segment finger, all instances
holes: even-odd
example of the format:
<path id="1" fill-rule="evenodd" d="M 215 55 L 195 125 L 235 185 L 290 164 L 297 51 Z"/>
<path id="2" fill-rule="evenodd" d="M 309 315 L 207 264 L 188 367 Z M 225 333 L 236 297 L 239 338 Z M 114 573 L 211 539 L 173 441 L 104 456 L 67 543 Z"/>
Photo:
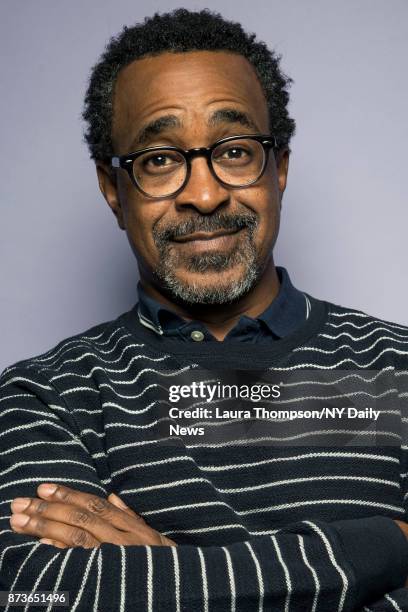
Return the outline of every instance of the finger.
<path id="1" fill-rule="evenodd" d="M 39 486 L 37 492 L 40 497 L 53 502 L 61 502 L 81 508 L 92 515 L 106 521 L 112 526 L 123 531 L 133 530 L 137 525 L 139 521 L 136 514 L 134 516 L 127 512 L 125 512 L 105 499 L 92 494 L 86 493 L 60 485 L 54 484 L 52 485 L 47 483 Z M 53 487 L 52 493 L 49 487 Z"/>
<path id="2" fill-rule="evenodd" d="M 36 498 L 25 498 L 27 506 L 23 511 L 25 515 L 37 517 L 69 526 L 88 533 L 100 543 L 104 542 L 121 545 L 134 544 L 140 543 L 154 545 L 160 544 L 159 533 L 110 504 L 106 500 L 96 499 L 109 505 L 116 513 L 120 513 L 124 518 L 126 529 L 119 529 L 111 524 L 112 522 L 107 518 L 103 518 L 81 507 L 68 503 L 56 501 L 47 501 Z M 24 498 L 16 498 L 11 505 L 14 512 L 15 507 L 22 513 L 21 506 Z M 64 538 L 53 538 L 67 543 Z"/>
<path id="3" fill-rule="evenodd" d="M 51 545 L 60 548 L 68 548 L 68 546 L 61 542 L 45 538 L 41 538 L 39 541 L 44 544 Z"/>
<path id="4" fill-rule="evenodd" d="M 49 521 L 63 525 L 69 528 L 71 533 L 75 527 L 80 531 L 84 531 L 93 537 L 91 541 L 96 540 L 99 542 L 124 543 L 117 537 L 124 533 L 113 527 L 106 521 L 84 509 L 67 503 L 59 502 L 50 502 L 35 498 L 16 498 L 12 503 L 11 507 L 14 512 L 17 507 L 17 512 L 25 512 L 21 516 L 25 515 L 34 518 L 41 524 L 45 521 Z M 57 533 L 54 539 L 70 544 L 63 536 L 59 538 Z M 13 522 L 19 526 L 22 519 Z M 22 505 L 28 502 L 28 504 L 22 511 Z M 48 537 L 48 535 L 40 534 L 36 534 Z M 19 516 L 17 513 L 12 516 Z M 30 522 L 27 527 L 31 527 Z"/>
<path id="5" fill-rule="evenodd" d="M 126 512 L 138 520 L 143 522 L 144 523 L 145 523 L 144 519 L 124 503 L 122 499 L 112 492 L 108 497 L 108 499 L 112 504 Z"/>
<path id="6" fill-rule="evenodd" d="M 112 493 L 108 496 L 108 500 L 115 505 L 125 511 L 127 511 L 131 509 L 122 501 L 120 497 L 113 493 Z"/>
<path id="7" fill-rule="evenodd" d="M 77 525 L 80 519 L 79 526 L 85 528 L 97 539 L 101 542 L 108 542 L 116 544 L 127 544 L 160 545 L 160 534 L 149 526 L 135 514 L 134 516 L 118 508 L 107 500 L 94 495 L 78 491 L 61 485 L 44 483 L 37 488 L 38 494 L 53 502 L 50 506 L 60 509 L 57 505 L 60 499 L 64 504 L 74 505 L 83 510 L 81 516 L 73 514 L 74 521 L 66 520 L 53 515 L 52 517 L 63 522 L 73 522 Z"/>
<path id="8" fill-rule="evenodd" d="M 88 548 L 101 545 L 99 541 L 86 531 L 76 527 L 55 521 L 47 519 L 42 516 L 30 516 L 26 514 L 17 514 L 12 515 L 10 519 L 10 524 L 13 530 L 19 533 L 36 536 L 38 538 L 57 541 L 70 547 L 81 547 Z"/>
<path id="9" fill-rule="evenodd" d="M 163 546 L 177 546 L 176 542 L 175 542 L 169 538 L 160 534 L 160 536 L 161 542 Z"/>

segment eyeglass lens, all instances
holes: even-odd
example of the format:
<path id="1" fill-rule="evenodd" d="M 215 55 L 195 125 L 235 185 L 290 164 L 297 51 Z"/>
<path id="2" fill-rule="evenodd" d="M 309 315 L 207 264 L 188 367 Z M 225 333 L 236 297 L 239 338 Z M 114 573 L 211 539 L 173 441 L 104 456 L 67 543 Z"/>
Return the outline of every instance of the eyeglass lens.
<path id="1" fill-rule="evenodd" d="M 265 153 L 262 144 L 255 140 L 242 138 L 219 144 L 212 152 L 211 161 L 214 172 L 219 179 L 226 184 L 235 187 L 245 186 L 256 181 L 261 174 L 264 164 Z M 133 172 L 136 182 L 145 193 L 154 197 L 162 197 L 176 192 L 184 183 L 187 173 L 187 163 L 185 157 L 180 152 L 164 148 L 162 149 L 148 152 L 136 158 L 133 163 Z"/>

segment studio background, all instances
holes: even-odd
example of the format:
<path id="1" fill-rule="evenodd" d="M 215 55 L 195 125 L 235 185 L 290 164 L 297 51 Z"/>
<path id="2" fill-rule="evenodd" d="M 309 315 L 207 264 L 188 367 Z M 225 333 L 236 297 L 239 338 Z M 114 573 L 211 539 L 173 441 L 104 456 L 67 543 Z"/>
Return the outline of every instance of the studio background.
<path id="1" fill-rule="evenodd" d="M 0 170 L 1 219 L 0 230 L 0 369 L 53 347 L 60 340 L 123 313 L 136 303 L 137 267 L 126 238 L 99 191 L 95 169 L 83 140 L 82 105 L 89 72 L 110 37 L 146 16 L 180 7 L 199 9 L 207 7 L 239 22 L 283 55 L 282 68 L 292 79 L 290 112 L 297 122 L 297 134 L 293 140 L 288 183 L 283 202 L 281 228 L 275 252 L 275 263 L 287 267 L 296 286 L 318 297 L 402 324 L 408 324 L 407 242 L 408 206 L 405 187 L 408 174 L 408 129 L 407 38 L 408 4 L 405 0 L 289 0 L 183 1 L 81 0 L 60 3 L 53 0 L 29 0 L 2 3 L 0 30 L 1 83 L 0 114 L 1 131 Z"/>

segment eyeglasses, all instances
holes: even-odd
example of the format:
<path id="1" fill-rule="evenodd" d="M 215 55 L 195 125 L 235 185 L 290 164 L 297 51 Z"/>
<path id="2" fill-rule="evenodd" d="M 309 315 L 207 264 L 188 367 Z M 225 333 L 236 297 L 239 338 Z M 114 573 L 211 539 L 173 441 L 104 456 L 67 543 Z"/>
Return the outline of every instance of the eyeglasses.
<path id="1" fill-rule="evenodd" d="M 223 138 L 208 147 L 193 148 L 186 150 L 173 146 L 158 146 L 146 148 L 126 155 L 111 157 L 111 167 L 125 169 L 136 188 L 147 197 L 154 198 L 162 198 L 178 195 L 186 185 L 191 175 L 191 162 L 193 158 L 200 156 L 205 157 L 212 175 L 224 186 L 232 188 L 240 188 L 249 186 L 259 180 L 265 171 L 267 165 L 269 149 L 278 150 L 276 139 L 273 135 L 249 135 L 245 134 Z"/>

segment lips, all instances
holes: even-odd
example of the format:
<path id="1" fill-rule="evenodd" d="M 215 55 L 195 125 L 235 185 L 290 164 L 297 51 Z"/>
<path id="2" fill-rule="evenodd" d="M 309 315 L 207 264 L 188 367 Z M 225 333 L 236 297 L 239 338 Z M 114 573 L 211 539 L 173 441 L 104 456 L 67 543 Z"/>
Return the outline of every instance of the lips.
<path id="1" fill-rule="evenodd" d="M 225 230 L 213 233 L 196 233 L 184 236 L 176 241 L 173 241 L 173 246 L 177 245 L 177 248 L 189 253 L 202 254 L 207 252 L 226 251 L 230 252 L 234 248 L 236 248 L 237 244 L 244 231 L 244 228 L 238 230 L 226 232 Z"/>
<path id="2" fill-rule="evenodd" d="M 174 239 L 175 242 L 180 242 L 185 243 L 183 242 L 200 241 L 206 241 L 213 240 L 220 237 L 238 233 L 239 230 L 220 230 L 216 232 L 211 233 L 199 232 L 184 236 Z"/>

